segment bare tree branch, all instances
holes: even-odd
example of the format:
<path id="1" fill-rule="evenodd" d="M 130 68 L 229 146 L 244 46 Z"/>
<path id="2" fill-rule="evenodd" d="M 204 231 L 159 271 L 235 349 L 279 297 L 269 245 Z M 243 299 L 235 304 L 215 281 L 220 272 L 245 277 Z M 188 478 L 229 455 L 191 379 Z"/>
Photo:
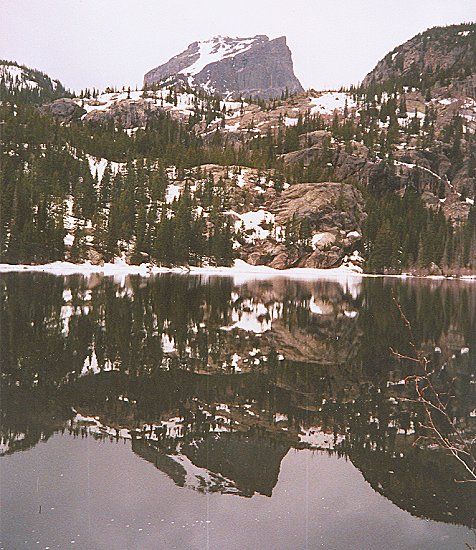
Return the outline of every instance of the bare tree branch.
<path id="1" fill-rule="evenodd" d="M 403 322 L 409 334 L 409 344 L 414 355 L 403 354 L 390 347 L 391 354 L 398 359 L 413 363 L 418 368 L 419 372 L 406 377 L 405 384 L 414 383 L 416 399 L 402 398 L 402 400 L 422 405 L 427 421 L 427 425 L 421 424 L 422 428 L 428 431 L 429 436 L 420 436 L 415 440 L 414 444 L 424 439 L 432 440 L 447 451 L 466 471 L 468 478 L 457 482 L 476 482 L 476 459 L 472 447 L 474 439 L 469 442 L 464 437 L 457 424 L 456 419 L 452 419 L 449 414 L 448 405 L 454 396 L 448 392 L 444 393 L 436 388 L 432 379 L 435 374 L 435 370 L 430 370 L 430 361 L 421 350 L 417 348 L 411 324 L 394 294 L 393 300 Z M 439 426 L 441 421 L 449 434 L 445 435 Z"/>

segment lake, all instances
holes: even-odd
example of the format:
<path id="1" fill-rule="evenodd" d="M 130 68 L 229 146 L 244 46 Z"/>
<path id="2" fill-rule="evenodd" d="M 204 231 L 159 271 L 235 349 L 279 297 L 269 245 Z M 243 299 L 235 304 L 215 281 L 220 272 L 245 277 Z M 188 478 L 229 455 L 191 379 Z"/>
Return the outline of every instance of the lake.
<path id="1" fill-rule="evenodd" d="M 428 357 L 441 387 L 448 391 L 452 418 L 469 438 L 476 432 L 475 388 L 476 296 L 474 281 L 344 277 L 340 279 L 294 280 L 286 277 L 218 276 L 164 274 L 149 277 L 82 275 L 61 276 L 29 272 L 0 274 L 1 302 L 1 440 L 0 445 L 1 529 L 0 548 L 154 549 L 158 548 L 229 549 L 454 549 L 476 544 L 473 526 L 476 506 L 475 483 L 465 483 L 462 467 L 426 438 L 424 409 L 413 400 L 411 376 L 418 367 L 394 354 L 412 355 L 412 343 Z M 412 327 L 405 325 L 399 307 Z"/>

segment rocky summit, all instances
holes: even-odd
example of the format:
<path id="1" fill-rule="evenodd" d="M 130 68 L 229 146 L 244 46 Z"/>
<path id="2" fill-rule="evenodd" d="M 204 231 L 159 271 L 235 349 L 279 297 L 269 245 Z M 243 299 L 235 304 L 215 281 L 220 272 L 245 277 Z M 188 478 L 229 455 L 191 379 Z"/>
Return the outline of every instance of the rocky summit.
<path id="1" fill-rule="evenodd" d="M 303 92 L 301 84 L 294 74 L 291 53 L 284 36 L 270 40 L 265 34 L 249 38 L 234 38 L 218 36 L 206 41 L 194 42 L 184 51 L 163 64 L 145 73 L 144 84 L 149 86 L 167 81 L 185 82 L 191 85 L 198 85 L 208 91 L 228 97 L 234 96 L 264 98 L 278 97 L 285 93 Z"/>

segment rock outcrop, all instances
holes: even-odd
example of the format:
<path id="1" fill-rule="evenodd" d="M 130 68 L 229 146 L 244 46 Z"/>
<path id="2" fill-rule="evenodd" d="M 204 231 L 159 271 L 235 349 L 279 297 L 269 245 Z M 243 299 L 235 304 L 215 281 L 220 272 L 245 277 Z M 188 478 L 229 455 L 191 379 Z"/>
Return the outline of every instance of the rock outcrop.
<path id="1" fill-rule="evenodd" d="M 114 103 L 107 109 L 102 110 L 100 109 L 89 112 L 84 118 L 85 121 L 101 124 L 111 121 L 125 129 L 143 128 L 151 118 L 155 116 L 160 111 L 160 107 L 150 102 L 140 99 L 136 100 L 124 100 Z"/>
<path id="2" fill-rule="evenodd" d="M 209 91 L 218 93 L 224 96 L 235 96 L 269 98 L 277 97 L 287 90 L 290 94 L 304 90 L 294 74 L 291 54 L 284 36 L 271 40 L 266 35 L 258 35 L 252 38 L 232 38 L 219 36 L 207 41 L 191 43 L 187 49 L 170 60 L 145 74 L 144 83 L 148 86 L 171 79 L 201 86 Z"/>
<path id="3" fill-rule="evenodd" d="M 307 249 L 294 245 L 290 246 L 284 242 L 268 239 L 254 242 L 252 246 L 244 246 L 241 251 L 242 258 L 252 265 L 268 265 L 277 269 L 284 269 L 292 267 L 305 267 L 330 268 L 341 264 L 346 254 L 351 253 L 355 243 L 361 238 L 362 224 L 366 218 L 363 195 L 355 187 L 349 184 L 333 182 L 323 182 L 319 183 L 308 183 L 292 185 L 280 194 L 275 196 L 264 206 L 274 214 L 276 226 L 285 227 L 293 219 L 306 222 L 312 234 L 312 247 Z"/>
<path id="4" fill-rule="evenodd" d="M 40 113 L 49 114 L 55 118 L 62 122 L 69 122 L 80 119 L 87 111 L 77 104 L 73 99 L 65 98 L 61 98 L 40 107 Z"/>
<path id="5" fill-rule="evenodd" d="M 340 230 L 347 232 L 361 230 L 361 224 L 365 217 L 363 206 L 363 196 L 353 185 L 333 182 L 322 182 L 320 183 L 306 183 L 292 185 L 281 193 L 276 199 L 270 209 L 275 215 L 277 224 L 283 225 L 294 216 L 298 219 L 308 221 L 311 228 L 321 232 Z"/>
<path id="6" fill-rule="evenodd" d="M 469 176 L 469 159 L 464 159 L 457 171 L 451 175 L 451 181 L 448 175 L 451 165 L 449 158 L 451 148 L 443 142 L 439 142 L 441 146 L 435 151 L 416 149 L 417 142 L 411 142 L 408 148 L 396 150 L 393 165 L 371 154 L 366 146 L 358 142 L 351 142 L 349 147 L 345 147 L 338 143 L 331 143 L 331 133 L 323 130 L 300 135 L 301 149 L 282 155 L 283 162 L 288 165 L 299 163 L 308 166 L 314 162 L 322 163 L 327 162 L 335 180 L 373 186 L 384 186 L 400 191 L 410 186 L 422 193 L 422 197 L 427 205 L 436 209 L 441 207 L 446 217 L 457 223 L 463 222 L 467 217 L 472 203 L 462 201 L 460 192 L 474 188 L 474 177 Z"/>

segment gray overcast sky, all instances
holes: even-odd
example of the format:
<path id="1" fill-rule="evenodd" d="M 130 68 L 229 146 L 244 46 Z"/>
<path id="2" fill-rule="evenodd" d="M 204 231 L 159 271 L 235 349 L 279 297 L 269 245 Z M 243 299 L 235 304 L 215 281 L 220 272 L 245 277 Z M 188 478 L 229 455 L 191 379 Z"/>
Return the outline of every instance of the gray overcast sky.
<path id="1" fill-rule="evenodd" d="M 1 0 L 0 58 L 10 59 L 41 70 L 73 89 L 96 86 L 140 84 L 146 71 L 164 62 L 196 40 L 209 38 L 217 34 L 242 37 L 265 33 L 272 38 L 286 34 L 293 56 L 295 71 L 303 86 L 324 89 L 360 81 L 379 59 L 394 47 L 431 26 L 476 20 L 476 3 L 472 0 L 198 0 Z"/>

